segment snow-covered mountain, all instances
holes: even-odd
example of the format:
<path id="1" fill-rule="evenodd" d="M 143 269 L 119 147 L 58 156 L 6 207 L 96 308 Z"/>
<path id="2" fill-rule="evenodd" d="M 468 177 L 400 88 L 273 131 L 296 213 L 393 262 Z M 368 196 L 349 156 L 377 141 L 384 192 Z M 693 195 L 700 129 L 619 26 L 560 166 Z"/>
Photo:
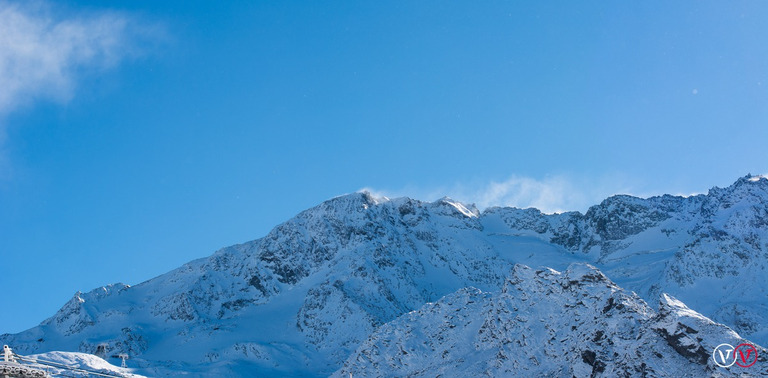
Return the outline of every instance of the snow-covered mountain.
<path id="1" fill-rule="evenodd" d="M 0 361 L 0 377 L 4 372 L 11 377 L 21 376 L 26 377 L 31 374 L 32 376 L 49 377 L 89 377 L 94 375 L 88 373 L 91 372 L 101 374 L 105 376 L 115 376 L 129 378 L 145 378 L 144 376 L 133 374 L 131 369 L 114 366 L 103 359 L 95 355 L 87 353 L 54 351 L 45 353 L 25 356 L 23 361 L 15 361 L 9 364 L 3 364 Z M 13 374 L 13 366 L 21 367 L 29 374 Z M 3 371 L 6 367 L 10 367 L 7 372 Z"/>
<path id="2" fill-rule="evenodd" d="M 461 289 L 379 328 L 357 350 L 333 376 L 346 377 L 351 373 L 357 376 L 516 376 L 583 377 L 601 375 L 612 377 L 642 376 L 685 377 L 726 376 L 734 374 L 768 375 L 765 356 L 758 357 L 760 363 L 748 368 L 735 365 L 726 370 L 716 365 L 710 354 L 719 344 L 728 343 L 735 346 L 746 342 L 731 330 L 696 313 L 671 296 L 662 295 L 658 313 L 634 293 L 622 290 L 595 268 L 583 263 L 574 263 L 563 273 L 548 269 L 535 270 L 518 264 L 500 292 L 490 293 L 472 288 Z M 766 351 L 759 347 L 758 356 Z"/>
<path id="3" fill-rule="evenodd" d="M 172 375 L 182 372 L 214 374 L 253 373 L 328 375 L 377 345 L 377 338 L 406 323 L 441 317 L 439 303 L 477 296 L 477 302 L 514 303 L 508 277 L 518 277 L 519 264 L 563 270 L 573 262 L 589 262 L 622 287 L 639 295 L 593 290 L 591 304 L 625 299 L 631 320 L 621 325 L 653 328 L 681 302 L 669 299 L 656 309 L 642 303 L 641 298 L 655 307 L 663 293 L 669 293 L 696 311 L 765 346 L 768 339 L 766 268 L 768 261 L 768 178 L 747 176 L 726 188 L 713 188 L 708 194 L 688 197 L 661 196 L 646 199 L 614 195 L 585 212 L 548 215 L 534 209 L 490 208 L 481 213 L 475 208 L 446 198 L 430 203 L 407 199 L 375 198 L 367 192 L 333 198 L 276 227 L 264 238 L 222 249 L 208 258 L 193 261 L 171 272 L 135 286 L 116 284 L 77 294 L 53 316 L 30 330 L 0 338 L 23 354 L 55 350 L 130 354 L 130 364 L 145 376 Z M 513 313 L 530 318 L 524 323 L 504 318 L 504 327 L 540 332 L 531 322 L 551 323 L 523 309 Z M 585 345 L 572 343 L 580 335 L 579 326 L 565 338 L 563 350 L 574 351 Z M 566 308 L 544 306 L 555 318 L 568 312 Z M 486 311 L 487 305 L 456 308 L 460 312 Z M 643 342 L 658 343 L 657 333 L 645 333 Z M 569 319 L 558 319 L 548 326 L 572 325 Z M 616 361 L 602 358 L 598 360 L 617 371 Z M 503 334 L 511 343 L 519 339 L 518 334 Z M 627 335 L 619 331 L 605 334 L 619 338 Z M 667 353 L 670 349 L 634 349 Z M 722 338 L 739 338 L 723 330 Z M 602 324 L 596 317 L 589 326 Z M 566 295 L 559 303 L 570 303 Z"/>

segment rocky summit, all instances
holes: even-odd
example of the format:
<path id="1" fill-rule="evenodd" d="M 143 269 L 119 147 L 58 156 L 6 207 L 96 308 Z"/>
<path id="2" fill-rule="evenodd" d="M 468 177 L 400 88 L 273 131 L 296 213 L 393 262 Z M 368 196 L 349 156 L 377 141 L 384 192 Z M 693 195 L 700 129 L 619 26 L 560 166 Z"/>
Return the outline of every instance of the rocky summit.
<path id="1" fill-rule="evenodd" d="M 599 376 L 617 377 L 640 376 L 687 377 L 745 375 L 768 375 L 765 357 L 760 356 L 757 367 L 742 368 L 736 364 L 728 370 L 718 367 L 710 355 L 719 344 L 739 345 L 747 342 L 727 327 L 712 321 L 688 308 L 676 299 L 663 294 L 657 312 L 634 293 L 623 290 L 592 266 L 575 262 L 563 273 L 548 269 L 535 270 L 523 265 L 516 265 L 500 292 L 486 292 L 473 288 L 461 289 L 378 328 L 333 376 L 346 377 L 350 374 L 361 376 L 552 376 L 582 377 Z"/>
<path id="2" fill-rule="evenodd" d="M 297 215 L 258 240 L 225 248 L 139 285 L 113 284 L 73 296 L 55 315 L 28 331 L 0 336 L 20 354 L 60 351 L 99 354 L 119 364 L 112 356 L 127 354 L 136 373 L 152 376 L 174 376 L 182 373 L 211 376 L 288 375 L 324 376 L 439 375 L 512 374 L 571 376 L 679 376 L 767 374 L 764 345 L 768 342 L 768 178 L 746 175 L 727 188 L 713 188 L 706 194 L 684 197 L 666 195 L 644 199 L 625 195 L 612 196 L 584 213 L 544 214 L 535 209 L 493 208 L 483 210 L 445 198 L 431 203 L 405 198 L 377 198 L 366 192 L 337 197 Z M 718 344 L 754 343 L 760 359 L 750 368 L 715 366 L 711 353 Z"/>

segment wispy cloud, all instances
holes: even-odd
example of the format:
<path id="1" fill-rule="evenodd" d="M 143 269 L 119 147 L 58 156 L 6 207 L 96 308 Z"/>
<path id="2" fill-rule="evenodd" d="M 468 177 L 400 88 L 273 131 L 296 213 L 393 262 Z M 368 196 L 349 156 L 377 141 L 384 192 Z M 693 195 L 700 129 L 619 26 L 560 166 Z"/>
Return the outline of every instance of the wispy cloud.
<path id="1" fill-rule="evenodd" d="M 10 176 L 11 167 L 5 150 L 7 146 L 7 115 L 42 100 L 66 103 L 74 96 L 79 82 L 118 65 L 123 60 L 137 57 L 154 50 L 158 44 L 167 41 L 167 36 L 162 25 L 144 20 L 126 13 L 110 11 L 79 11 L 38 0 L 14 2 L 0 0 L 0 180 Z"/>
<path id="2" fill-rule="evenodd" d="M 596 204 L 611 195 L 631 192 L 629 186 L 622 180 L 615 178 L 602 178 L 594 180 L 579 180 L 562 175 L 550 176 L 540 179 L 518 176 L 512 176 L 503 182 L 493 182 L 471 194 L 467 197 L 473 199 L 479 207 L 504 206 L 512 206 L 522 208 L 534 207 L 546 213 L 570 211 L 586 211 L 588 207 Z"/>
<path id="3" fill-rule="evenodd" d="M 478 185 L 472 185 L 457 183 L 450 187 L 426 190 L 413 188 L 407 188 L 399 190 L 380 190 L 368 188 L 364 189 L 375 195 L 391 197 L 405 196 L 427 200 L 433 200 L 444 196 L 448 196 L 465 203 L 473 203 L 480 209 L 496 206 L 509 206 L 521 208 L 536 208 L 546 213 L 551 213 L 569 211 L 585 211 L 591 206 L 597 204 L 611 195 L 632 193 L 626 179 L 613 176 L 597 179 L 585 180 L 575 179 L 564 175 L 550 176 L 539 179 L 514 175 L 502 181 L 494 181 Z"/>
<path id="4" fill-rule="evenodd" d="M 474 198 L 477 205 L 484 208 L 494 206 L 512 206 L 524 208 L 533 207 L 546 212 L 560 212 L 579 208 L 586 200 L 586 195 L 583 188 L 579 188 L 563 177 L 551 177 L 539 180 L 528 177 L 513 176 L 502 182 L 492 182 L 474 194 L 469 194 L 470 198 Z"/>
<path id="5" fill-rule="evenodd" d="M 160 30 L 128 15 L 116 12 L 74 12 L 56 8 L 51 4 L 36 1 L 19 3 L 0 1 L 0 118 L 5 116 L 21 107 L 42 99 L 66 102 L 73 96 L 79 79 L 89 70 L 103 70 L 114 66 L 124 59 L 139 54 L 142 42 L 150 40 L 150 35 Z"/>

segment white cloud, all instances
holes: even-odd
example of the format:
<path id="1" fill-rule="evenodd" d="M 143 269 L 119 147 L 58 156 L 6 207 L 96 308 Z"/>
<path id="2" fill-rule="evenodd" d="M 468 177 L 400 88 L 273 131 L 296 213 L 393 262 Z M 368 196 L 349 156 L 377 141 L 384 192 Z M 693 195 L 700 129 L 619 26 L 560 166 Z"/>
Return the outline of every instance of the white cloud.
<path id="1" fill-rule="evenodd" d="M 478 207 L 505 206 L 511 206 L 523 208 L 533 207 L 548 213 L 572 210 L 579 208 L 585 202 L 586 194 L 566 179 L 562 177 L 551 177 L 540 180 L 527 177 L 514 176 L 502 182 L 492 182 L 486 187 L 481 189 L 473 196 Z"/>
<path id="2" fill-rule="evenodd" d="M 584 212 L 591 206 L 599 203 L 606 198 L 615 194 L 625 194 L 631 192 L 624 180 L 614 176 L 588 180 L 578 180 L 562 175 L 557 175 L 538 179 L 527 177 L 513 176 L 502 182 L 493 182 L 477 191 L 473 194 L 469 193 L 469 198 L 474 198 L 478 206 L 484 208 L 494 206 L 512 206 L 522 208 L 534 207 L 546 213 L 570 211 L 579 211 Z"/>
<path id="3" fill-rule="evenodd" d="M 12 3 L 0 0 L 0 118 L 21 107 L 41 99 L 45 99 L 66 102 L 72 97 L 78 80 L 86 70 L 101 70 L 114 66 L 126 57 L 134 56 L 139 52 L 137 40 L 147 36 L 151 29 L 141 25 L 129 16 L 117 12 L 81 13 L 72 13 L 57 8 L 55 13 L 52 5 L 40 2 Z M 62 14 L 68 15 L 63 17 L 55 15 Z"/>
<path id="4" fill-rule="evenodd" d="M 496 206 L 509 206 L 521 208 L 536 208 L 546 213 L 551 213 L 569 211 L 578 211 L 585 212 L 590 206 L 595 205 L 611 195 L 631 193 L 625 179 L 614 176 L 588 180 L 576 180 L 564 175 L 548 176 L 542 179 L 514 175 L 503 181 L 471 186 L 464 184 L 456 184 L 452 187 L 428 190 L 422 190 L 411 188 L 393 191 L 366 189 L 375 195 L 391 197 L 406 196 L 426 200 L 432 200 L 446 196 L 456 199 L 464 203 L 473 203 L 480 209 Z"/>

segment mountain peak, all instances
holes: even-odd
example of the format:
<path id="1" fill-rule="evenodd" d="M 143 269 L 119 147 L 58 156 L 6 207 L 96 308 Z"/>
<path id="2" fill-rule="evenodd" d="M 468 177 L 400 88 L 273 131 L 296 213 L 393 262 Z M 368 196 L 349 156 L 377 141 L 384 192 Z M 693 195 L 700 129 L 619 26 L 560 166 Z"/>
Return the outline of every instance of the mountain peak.
<path id="1" fill-rule="evenodd" d="M 181 368 L 232 375 L 327 375 L 338 369 L 377 330 L 395 329 L 392 323 L 415 310 L 435 325 L 455 326 L 433 332 L 435 346 L 450 332 L 467 337 L 466 321 L 485 329 L 475 342 L 446 349 L 446 375 L 452 362 L 470 356 L 480 356 L 474 362 L 487 365 L 488 361 L 512 368 L 525 364 L 558 366 L 564 370 L 535 370 L 532 375 L 642 375 L 642 358 L 631 357 L 633 370 L 626 371 L 612 354 L 627 350 L 645 357 L 650 348 L 660 353 L 678 353 L 699 367 L 718 343 L 741 340 L 734 331 L 724 332 L 719 322 L 760 343 L 768 337 L 764 277 L 768 264 L 766 257 L 768 212 L 764 177 L 747 176 L 725 189 L 713 189 L 712 194 L 689 197 L 662 196 L 645 199 L 623 195 L 611 197 L 587 212 L 549 215 L 534 209 L 495 208 L 479 213 L 475 207 L 446 197 L 432 202 L 375 196 L 364 191 L 331 198 L 277 226 L 261 239 L 229 247 L 132 288 L 118 283 L 75 295 L 54 316 L 33 329 L 0 339 L 18 350 L 33 353 L 55 349 L 95 353 L 106 344 L 111 354 L 128 353 L 134 362 L 159 368 L 142 370 L 149 375 L 173 374 Z M 394 360 L 420 367 L 415 358 L 425 340 L 416 338 L 401 351 L 392 349 Z M 553 354 L 576 351 L 566 363 L 550 360 Z M 519 350 L 533 353 L 524 361 L 514 359 Z M 656 313 L 647 303 L 657 303 L 662 292 L 672 294 L 662 296 Z M 503 340 L 516 350 L 508 350 L 496 341 Z M 389 370 L 380 375 L 398 375 Z"/>
<path id="2" fill-rule="evenodd" d="M 597 268 L 591 264 L 585 263 L 571 263 L 568 267 L 565 273 L 567 279 L 571 282 L 579 281 L 577 282 L 602 283 L 610 287 L 616 287 L 616 285 Z"/>
<path id="3" fill-rule="evenodd" d="M 367 190 L 361 190 L 361 191 L 340 195 L 323 202 L 324 203 L 347 203 L 364 204 L 369 206 L 373 206 L 383 202 L 389 201 L 389 198 L 381 196 L 382 197 L 377 197 Z"/>
<path id="4" fill-rule="evenodd" d="M 514 267 L 509 283 L 525 277 L 524 288 L 496 292 L 462 289 L 422 307 L 378 328 L 347 360 L 334 377 L 345 377 L 349 374 L 364 376 L 486 376 L 709 376 L 717 372 L 707 358 L 719 339 L 729 342 L 740 339 L 724 326 L 711 322 L 697 322 L 702 316 L 694 312 L 678 314 L 673 318 L 658 315 L 639 297 L 618 287 L 593 266 L 586 264 L 573 264 L 564 272 L 546 269 L 536 271 L 520 264 Z M 685 308 L 684 304 L 667 296 L 668 301 L 677 308 Z M 573 278 L 579 278 L 583 284 L 573 285 Z M 734 367 L 733 372 L 743 373 L 747 372 Z M 606 280 L 610 290 L 601 282 Z M 597 282 L 591 277 L 602 277 Z"/>
<path id="5" fill-rule="evenodd" d="M 729 188 L 737 188 L 744 187 L 748 188 L 753 189 L 759 188 L 763 190 L 768 190 L 768 177 L 761 175 L 756 175 L 748 174 L 742 177 L 741 177 L 734 182 Z"/>
<path id="6" fill-rule="evenodd" d="M 748 174 L 742 177 L 741 177 L 728 187 L 723 188 L 715 187 L 709 190 L 709 196 L 721 197 L 729 195 L 733 193 L 745 193 L 751 195 L 764 195 L 768 194 L 768 177 L 761 175 L 756 175 Z"/>
<path id="7" fill-rule="evenodd" d="M 747 175 L 739 179 L 738 181 L 743 181 L 755 183 L 758 182 L 762 184 L 764 184 L 768 182 L 768 178 L 764 175 L 757 175 L 747 174 Z"/>
<path id="8" fill-rule="evenodd" d="M 458 201 L 452 199 L 446 196 L 434 202 L 433 205 L 440 208 L 440 207 L 450 209 L 449 213 L 450 212 L 457 212 L 462 215 L 468 218 L 477 218 L 481 215 L 479 211 L 474 204 L 466 205 Z"/>
<path id="9" fill-rule="evenodd" d="M 704 319 L 709 320 L 704 317 L 691 309 L 681 301 L 670 295 L 666 293 L 662 293 L 660 298 L 659 311 L 660 314 L 668 314 L 673 313 L 679 316 L 683 316 L 692 317 L 700 319 Z"/>

